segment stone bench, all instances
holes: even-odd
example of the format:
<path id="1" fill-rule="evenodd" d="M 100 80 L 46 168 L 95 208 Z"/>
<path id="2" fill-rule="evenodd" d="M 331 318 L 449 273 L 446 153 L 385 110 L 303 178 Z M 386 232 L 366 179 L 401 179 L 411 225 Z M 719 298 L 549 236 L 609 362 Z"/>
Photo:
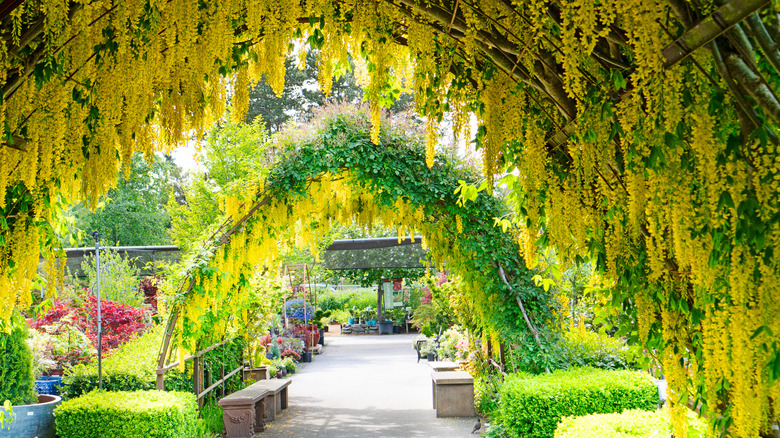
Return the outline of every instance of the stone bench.
<path id="1" fill-rule="evenodd" d="M 246 388 L 231 394 L 221 399 L 218 403 L 223 409 L 223 422 L 227 438 L 252 438 L 257 436 L 266 429 L 265 423 L 268 410 L 266 400 L 270 393 L 268 389 L 262 387 L 258 387 L 254 384 Z"/>
<path id="2" fill-rule="evenodd" d="M 473 378 L 468 372 L 462 371 L 432 372 L 433 407 L 436 411 L 436 417 L 475 417 L 474 399 Z"/>
<path id="3" fill-rule="evenodd" d="M 278 413 L 283 409 L 287 409 L 288 405 L 288 387 L 292 381 L 291 379 L 273 379 L 269 380 L 262 380 L 257 382 L 250 386 L 250 388 L 256 387 L 268 391 L 267 398 L 267 415 L 268 421 L 274 421 Z"/>
<path id="4" fill-rule="evenodd" d="M 432 368 L 434 372 L 443 372 L 458 371 L 460 367 L 460 364 L 453 362 L 432 361 L 426 363 Z"/>

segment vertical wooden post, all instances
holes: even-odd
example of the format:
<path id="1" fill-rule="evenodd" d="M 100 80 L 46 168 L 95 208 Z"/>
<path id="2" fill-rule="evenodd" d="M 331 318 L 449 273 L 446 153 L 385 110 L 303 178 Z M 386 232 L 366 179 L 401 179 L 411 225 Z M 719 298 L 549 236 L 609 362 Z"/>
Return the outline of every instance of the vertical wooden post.
<path id="1" fill-rule="evenodd" d="M 505 371 L 506 367 L 505 362 L 505 346 L 503 343 L 499 343 L 498 348 L 499 346 L 499 361 L 501 368 L 501 372 Z"/>
<path id="2" fill-rule="evenodd" d="M 221 373 L 222 384 L 221 385 L 221 395 L 223 399 L 225 396 L 225 390 L 226 382 L 224 381 L 225 375 L 225 365 L 224 367 L 225 359 L 225 350 L 226 344 L 223 344 L 222 347 Z M 223 341 L 224 343 L 224 338 Z"/>
<path id="3" fill-rule="evenodd" d="M 201 366 L 201 360 L 200 356 L 196 356 L 193 360 L 193 387 L 196 398 L 200 394 L 202 385 L 202 378 L 203 378 Z M 202 407 L 202 399 L 198 397 L 197 401 L 199 411 Z"/>

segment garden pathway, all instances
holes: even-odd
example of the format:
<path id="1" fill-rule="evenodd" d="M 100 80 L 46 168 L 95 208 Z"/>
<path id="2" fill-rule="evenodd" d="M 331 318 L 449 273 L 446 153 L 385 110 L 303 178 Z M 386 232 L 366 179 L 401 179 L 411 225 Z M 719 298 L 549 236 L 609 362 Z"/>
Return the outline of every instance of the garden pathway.
<path id="1" fill-rule="evenodd" d="M 326 348 L 312 363 L 301 365 L 299 372 L 293 375 L 289 391 L 289 408 L 281 412 L 262 435 L 264 438 L 311 437 L 333 438 L 460 437 L 475 437 L 470 434 L 475 418 L 437 418 L 432 408 L 431 369 L 423 361 L 416 363 L 416 354 L 411 346 L 415 335 L 393 335 L 389 336 L 367 335 L 330 336 L 326 335 Z"/>

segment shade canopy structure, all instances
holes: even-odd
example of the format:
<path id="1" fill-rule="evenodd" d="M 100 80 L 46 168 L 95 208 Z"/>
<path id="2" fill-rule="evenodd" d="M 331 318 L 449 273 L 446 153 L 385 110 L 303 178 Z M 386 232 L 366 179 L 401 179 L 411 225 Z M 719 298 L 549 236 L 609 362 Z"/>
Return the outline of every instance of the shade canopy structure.
<path id="1" fill-rule="evenodd" d="M 413 239 L 409 237 L 403 238 L 393 237 L 337 240 L 327 247 L 322 255 L 323 265 L 330 270 L 369 269 L 425 269 L 428 258 L 427 251 L 422 248 L 422 236 L 417 236 Z"/>

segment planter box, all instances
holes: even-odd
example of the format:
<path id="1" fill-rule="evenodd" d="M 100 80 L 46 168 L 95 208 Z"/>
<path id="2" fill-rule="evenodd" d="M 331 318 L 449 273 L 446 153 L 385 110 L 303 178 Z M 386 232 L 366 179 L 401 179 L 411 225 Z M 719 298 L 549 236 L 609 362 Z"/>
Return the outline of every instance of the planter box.
<path id="1" fill-rule="evenodd" d="M 246 367 L 243 371 L 243 379 L 246 383 L 246 381 L 251 381 L 266 380 L 270 379 L 270 374 L 268 366 L 261 366 L 253 368 Z"/>
<path id="2" fill-rule="evenodd" d="M 61 397 L 54 395 L 38 395 L 38 404 L 13 406 L 13 412 L 14 420 L 10 425 L 10 430 L 7 423 L 0 431 L 0 438 L 55 438 L 55 418 L 53 414 L 54 408 L 62 402 Z M 7 413 L 1 406 L 0 411 Z"/>

